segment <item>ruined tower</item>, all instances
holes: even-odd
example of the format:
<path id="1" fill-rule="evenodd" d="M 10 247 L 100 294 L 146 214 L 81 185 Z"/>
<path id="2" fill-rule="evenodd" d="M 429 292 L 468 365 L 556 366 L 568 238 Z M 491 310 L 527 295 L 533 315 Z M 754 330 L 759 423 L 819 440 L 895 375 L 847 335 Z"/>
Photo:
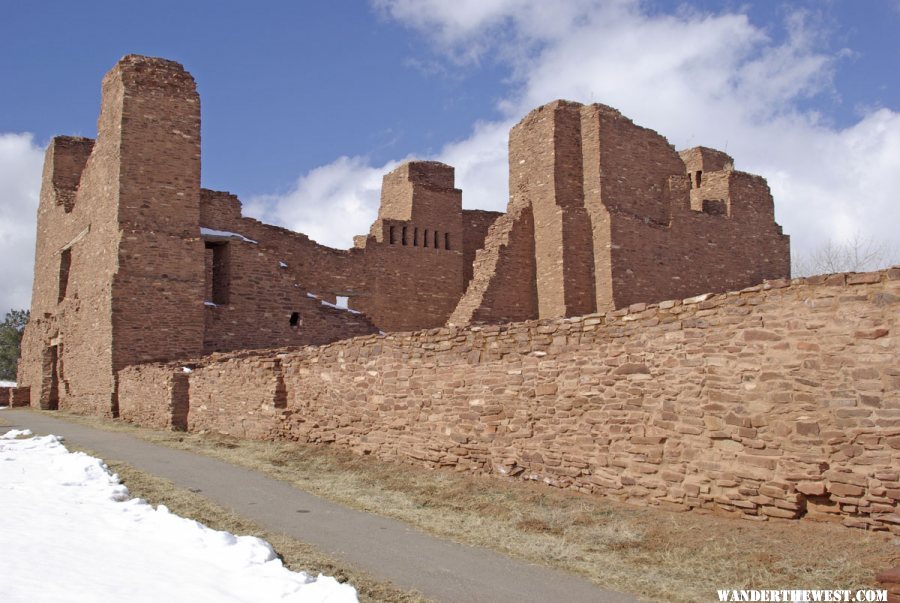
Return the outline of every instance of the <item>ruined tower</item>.
<path id="1" fill-rule="evenodd" d="M 32 399 L 45 408 L 56 408 L 62 396 L 77 400 L 78 408 L 102 414 L 116 413 L 116 371 L 129 364 L 180 355 L 195 355 L 202 352 L 202 267 L 189 260 L 203 249 L 198 235 L 200 175 L 200 106 L 193 78 L 175 62 L 127 55 L 104 77 L 97 140 L 57 137 L 47 150 L 39 211 L 32 317 L 23 339 L 21 380 L 32 386 Z"/>
<path id="2" fill-rule="evenodd" d="M 464 264 L 462 192 L 454 186 L 454 167 L 431 161 L 415 161 L 405 163 L 384 176 L 378 217 L 371 227 L 369 237 L 357 237 L 357 247 L 365 250 L 367 270 L 371 276 L 368 282 L 369 295 L 359 300 L 359 306 L 384 330 L 411 330 L 424 327 L 438 327 L 446 321 L 464 290 Z"/>
<path id="3" fill-rule="evenodd" d="M 634 303 L 686 297 L 701 293 L 739 289 L 769 279 L 789 277 L 789 241 L 774 220 L 773 202 L 764 178 L 733 170 L 733 160 L 722 152 L 700 147 L 677 153 L 664 137 L 633 122 L 608 106 L 555 101 L 530 112 L 510 133 L 510 199 L 507 214 L 496 221 L 475 261 L 475 276 L 449 321 L 456 325 L 577 315 L 620 308 Z"/>

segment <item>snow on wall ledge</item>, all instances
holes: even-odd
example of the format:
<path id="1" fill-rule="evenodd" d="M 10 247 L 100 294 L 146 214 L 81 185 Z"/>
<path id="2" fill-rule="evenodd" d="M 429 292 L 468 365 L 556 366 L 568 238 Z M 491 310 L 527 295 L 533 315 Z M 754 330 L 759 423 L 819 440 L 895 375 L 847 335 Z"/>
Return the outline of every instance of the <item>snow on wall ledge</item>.
<path id="1" fill-rule="evenodd" d="M 318 347 L 217 354 L 191 362 L 192 374 L 180 372 L 184 363 L 133 366 L 119 373 L 121 416 L 139 423 L 170 425 L 176 409 L 189 430 L 213 430 L 238 436 L 333 443 L 388 459 L 543 481 L 551 485 L 612 496 L 629 502 L 678 509 L 704 508 L 765 521 L 771 517 L 838 521 L 848 526 L 900 533 L 900 371 L 897 318 L 900 313 L 900 267 L 873 273 L 831 275 L 766 283 L 740 291 L 630 307 L 606 314 L 461 329 L 451 328 L 363 337 Z M 176 372 L 189 382 L 181 387 L 165 386 Z"/>

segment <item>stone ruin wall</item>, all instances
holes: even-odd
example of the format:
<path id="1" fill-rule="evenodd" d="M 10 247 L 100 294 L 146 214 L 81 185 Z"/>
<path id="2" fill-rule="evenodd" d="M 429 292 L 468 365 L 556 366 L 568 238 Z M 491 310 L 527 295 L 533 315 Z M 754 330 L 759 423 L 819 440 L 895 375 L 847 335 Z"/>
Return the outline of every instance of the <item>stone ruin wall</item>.
<path id="1" fill-rule="evenodd" d="M 763 178 L 734 170 L 732 159 L 723 153 L 700 146 L 678 154 L 661 134 L 636 125 L 612 107 L 556 101 L 533 110 L 511 130 L 509 143 L 510 197 L 507 213 L 494 224 L 475 260 L 474 279 L 448 322 L 457 326 L 576 315 L 625 307 L 631 304 L 743 288 L 767 279 L 784 278 L 790 275 L 789 239 L 774 221 L 774 202 Z"/>
<path id="2" fill-rule="evenodd" d="M 121 414 L 127 420 L 158 427 L 176 426 L 262 439 L 285 438 L 304 442 L 333 443 L 361 453 L 428 466 L 538 480 L 553 485 L 671 509 L 707 509 L 753 520 L 805 518 L 840 522 L 849 526 L 900 533 L 900 384 L 898 314 L 900 303 L 900 267 L 880 272 L 772 281 L 740 291 L 646 304 L 581 317 L 370 336 L 315 347 L 213 355 L 190 362 L 133 366 L 119 372 Z"/>
<path id="3" fill-rule="evenodd" d="M 119 79 L 111 73 L 104 80 L 104 92 L 112 98 L 102 109 L 98 122 L 98 141 L 72 137 L 56 137 L 46 151 L 37 219 L 35 266 L 30 320 L 23 335 L 17 381 L 23 388 L 29 388 L 32 406 L 48 409 L 58 408 L 61 398 L 78 398 L 81 411 L 105 416 L 113 413 L 115 379 L 112 348 L 112 303 L 110 292 L 117 262 L 116 251 L 120 235 L 116 217 L 119 140 L 116 127 L 121 119 L 121 99 L 123 95 Z"/>
<path id="4" fill-rule="evenodd" d="M 30 389 L 27 387 L 0 387 L 0 406 L 19 407 L 25 407 L 30 405 Z"/>
<path id="5" fill-rule="evenodd" d="M 405 330 L 443 326 L 464 291 L 466 275 L 465 260 L 483 245 L 488 226 L 500 214 L 496 212 L 461 210 L 461 190 L 453 188 L 454 168 L 435 162 L 410 162 L 385 175 L 380 213 L 368 236 L 357 237 L 355 247 L 343 251 L 318 244 L 305 235 L 242 216 L 240 202 L 233 194 L 201 190 L 201 225 L 220 231 L 237 233 L 252 241 L 228 240 L 228 302 L 206 306 L 206 352 L 287 345 L 319 344 L 378 330 Z M 362 314 L 322 310 L 322 301 L 334 305 L 338 296 L 348 298 L 350 308 Z M 303 340 L 288 328 L 287 317 L 297 311 L 302 324 Z M 212 249 L 206 248 L 207 283 L 211 283 Z M 211 300 L 214 292 L 207 290 L 205 298 Z"/>
<path id="6" fill-rule="evenodd" d="M 239 199 L 230 194 L 200 188 L 200 100 L 193 77 L 176 62 L 133 55 L 125 56 L 104 78 L 97 140 L 60 136 L 52 141 L 46 153 L 40 202 L 31 319 L 24 334 L 18 381 L 36 407 L 110 416 L 118 414 L 116 372 L 125 366 L 227 350 L 324 343 L 387 329 L 425 328 L 443 325 L 466 285 L 463 255 L 481 246 L 492 212 L 464 212 L 453 184 L 453 168 L 433 162 L 411 162 L 385 177 L 385 207 L 406 204 L 406 209 L 390 215 L 397 227 L 422 228 L 422 237 L 404 247 L 371 235 L 346 252 L 319 245 L 304 235 L 242 217 Z M 359 312 L 342 311 L 333 307 L 337 295 L 350 296 Z M 226 236 L 201 234 L 201 227 L 238 234 Z M 444 247 L 434 247 L 434 234 L 440 232 Z M 425 245 L 425 229 L 433 238 Z"/>
<path id="7" fill-rule="evenodd" d="M 205 253 L 206 290 L 203 295 L 205 316 L 204 353 L 249 348 L 326 343 L 340 338 L 357 336 L 378 331 L 366 317 L 322 304 L 320 276 L 327 274 L 335 281 L 346 275 L 351 277 L 337 285 L 349 289 L 353 280 L 352 264 L 348 252 L 322 247 L 303 235 L 242 217 L 239 200 L 231 194 L 201 189 L 200 222 L 206 228 L 236 233 L 247 239 L 207 237 Z M 214 248 L 224 253 L 226 265 L 219 276 L 213 277 Z M 225 280 L 223 298 L 212 290 L 215 280 Z M 295 325 L 290 324 L 294 312 L 297 316 Z"/>
<path id="8" fill-rule="evenodd" d="M 34 405 L 116 416 L 117 372 L 124 366 L 240 349 L 321 344 L 367 333 L 580 315 L 646 301 L 737 288 L 788 274 L 788 242 L 775 222 L 765 180 L 735 171 L 727 154 L 701 147 L 677 154 L 662 136 L 634 124 L 610 107 L 556 101 L 534 110 L 510 134 L 510 200 L 507 214 L 463 209 L 452 166 L 430 161 L 407 162 L 384 177 L 379 214 L 368 235 L 360 235 L 351 250 L 330 249 L 300 234 L 242 217 L 240 201 L 234 195 L 200 188 L 200 100 L 193 77 L 174 61 L 127 55 L 104 78 L 97 140 L 58 136 L 48 148 L 39 212 L 32 319 L 25 332 L 19 382 L 32 389 Z M 338 297 L 349 298 L 351 313 L 333 308 Z"/>

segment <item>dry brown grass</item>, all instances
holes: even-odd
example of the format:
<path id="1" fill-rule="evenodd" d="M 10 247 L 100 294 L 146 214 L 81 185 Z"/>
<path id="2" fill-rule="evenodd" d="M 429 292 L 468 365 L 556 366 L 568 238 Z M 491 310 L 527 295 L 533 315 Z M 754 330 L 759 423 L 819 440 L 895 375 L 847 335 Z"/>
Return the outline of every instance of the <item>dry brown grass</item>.
<path id="1" fill-rule="evenodd" d="M 269 542 L 281 558 L 284 565 L 294 571 L 302 571 L 312 575 L 323 574 L 335 577 L 339 582 L 348 582 L 356 588 L 361 602 L 409 603 L 427 603 L 428 599 L 414 591 L 404 591 L 387 582 L 379 581 L 367 573 L 349 566 L 312 546 L 283 534 L 269 531 L 223 507 L 189 490 L 178 487 L 168 480 L 138 470 L 129 464 L 121 462 L 107 462 L 109 469 L 117 473 L 133 497 L 139 497 L 154 505 L 162 504 L 178 515 L 196 520 L 210 527 L 240 535 L 253 535 Z M 95 456 L 101 456 L 90 450 L 70 447 Z"/>
<path id="2" fill-rule="evenodd" d="M 212 434 L 204 435 L 139 428 L 123 422 L 62 415 L 101 428 L 128 432 L 145 440 L 200 453 L 265 473 L 346 505 L 403 520 L 433 534 L 464 543 L 491 548 L 519 558 L 584 575 L 603 587 L 629 592 L 654 600 L 685 601 L 711 600 L 717 588 L 872 588 L 875 571 L 900 563 L 897 538 L 814 522 L 771 521 L 761 524 L 733 518 L 628 506 L 598 497 L 553 489 L 539 484 L 442 472 L 361 457 L 336 447 L 248 441 Z"/>

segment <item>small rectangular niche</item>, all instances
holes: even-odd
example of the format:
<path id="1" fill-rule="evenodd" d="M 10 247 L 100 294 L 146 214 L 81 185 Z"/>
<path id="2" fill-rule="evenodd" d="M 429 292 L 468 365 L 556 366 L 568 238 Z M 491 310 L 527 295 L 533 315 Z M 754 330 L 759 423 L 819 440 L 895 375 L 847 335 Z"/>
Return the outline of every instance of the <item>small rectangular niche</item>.
<path id="1" fill-rule="evenodd" d="M 704 199 L 702 202 L 702 211 L 707 214 L 714 215 L 727 215 L 727 205 L 724 200 Z"/>
<path id="2" fill-rule="evenodd" d="M 60 303 L 66 298 L 69 280 L 71 264 L 71 248 L 65 248 L 60 253 L 60 260 L 58 284 L 58 303 Z"/>

